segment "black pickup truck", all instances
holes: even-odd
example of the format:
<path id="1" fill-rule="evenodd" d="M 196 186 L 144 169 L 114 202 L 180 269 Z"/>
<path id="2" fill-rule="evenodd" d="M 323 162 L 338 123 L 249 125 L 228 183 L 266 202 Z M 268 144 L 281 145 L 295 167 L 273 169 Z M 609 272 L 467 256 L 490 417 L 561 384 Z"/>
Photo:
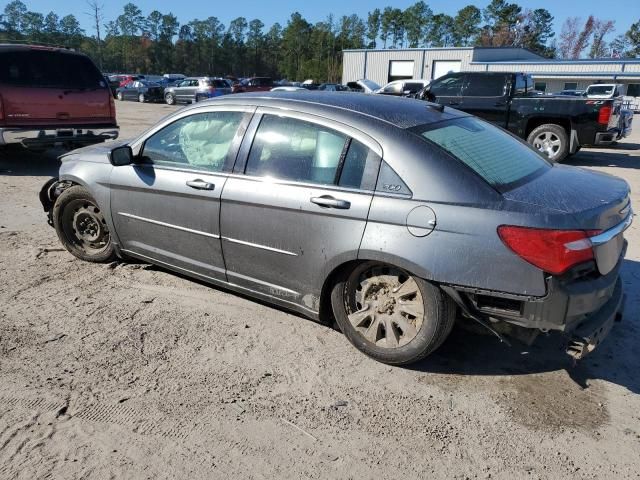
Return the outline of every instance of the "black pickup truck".
<path id="1" fill-rule="evenodd" d="M 499 72 L 458 72 L 445 75 L 435 80 L 416 94 L 416 98 L 435 102 L 473 114 L 503 128 L 524 139 L 552 161 L 557 162 L 578 151 L 582 146 L 611 144 L 623 135 L 619 127 L 619 116 L 622 104 L 621 98 L 595 99 L 557 95 L 544 95 L 535 91 L 532 77 L 528 74 Z"/>

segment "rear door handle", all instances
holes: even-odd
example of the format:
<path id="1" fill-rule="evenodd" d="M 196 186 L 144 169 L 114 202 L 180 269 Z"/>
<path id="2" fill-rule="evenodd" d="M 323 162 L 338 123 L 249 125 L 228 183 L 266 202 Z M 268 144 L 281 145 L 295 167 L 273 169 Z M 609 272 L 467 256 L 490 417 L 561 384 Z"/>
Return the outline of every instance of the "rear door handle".
<path id="1" fill-rule="evenodd" d="M 213 183 L 210 183 L 200 179 L 194 179 L 196 180 L 186 181 L 186 185 L 192 188 L 200 190 L 214 190 L 215 186 Z"/>
<path id="2" fill-rule="evenodd" d="M 449 104 L 449 105 L 454 106 L 460 105 L 459 104 L 459 102 L 454 101 L 450 101 Z"/>
<path id="3" fill-rule="evenodd" d="M 338 199 L 328 195 L 317 197 L 313 197 L 309 200 L 313 203 L 323 207 L 341 209 L 349 209 L 351 205 L 349 201 Z"/>

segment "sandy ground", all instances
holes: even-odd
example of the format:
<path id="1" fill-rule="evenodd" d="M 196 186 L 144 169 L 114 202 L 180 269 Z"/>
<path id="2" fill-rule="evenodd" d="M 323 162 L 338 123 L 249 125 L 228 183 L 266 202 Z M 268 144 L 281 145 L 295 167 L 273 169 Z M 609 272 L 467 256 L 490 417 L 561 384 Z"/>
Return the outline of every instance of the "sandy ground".
<path id="1" fill-rule="evenodd" d="M 143 264 L 95 265 L 81 262 L 62 250 L 39 205 L 37 193 L 42 183 L 58 171 L 55 156 L 38 157 L 16 149 L 0 153 L 0 479 L 333 478 L 640 478 L 640 221 L 627 234 L 630 244 L 623 272 L 627 298 L 625 319 L 593 355 L 575 367 L 562 352 L 557 337 L 546 337 L 529 349 L 501 345 L 494 337 L 472 334 L 458 327 L 437 354 L 410 368 L 393 368 L 374 362 L 355 350 L 340 333 L 326 326 Z M 634 211 L 640 211 L 640 118 L 636 117 L 636 134 L 613 149 L 585 149 L 567 163 L 619 175 L 632 184 Z M 117 104 L 123 136 L 133 136 L 174 108 L 165 105 Z"/>

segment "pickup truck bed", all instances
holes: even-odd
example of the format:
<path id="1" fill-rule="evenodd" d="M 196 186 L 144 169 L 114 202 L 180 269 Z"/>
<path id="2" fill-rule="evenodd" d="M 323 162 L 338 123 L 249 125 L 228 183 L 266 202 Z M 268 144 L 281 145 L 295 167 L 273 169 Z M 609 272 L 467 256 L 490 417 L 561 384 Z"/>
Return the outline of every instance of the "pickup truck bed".
<path id="1" fill-rule="evenodd" d="M 545 95 L 533 90 L 533 80 L 531 75 L 519 73 L 493 72 L 461 72 L 447 74 L 434 81 L 417 94 L 417 98 L 435 102 L 473 114 L 507 130 L 527 141 L 552 161 L 557 162 L 578 151 L 581 146 L 610 144 L 629 133 L 630 125 L 626 130 L 620 127 L 620 116 L 622 104 L 621 99 L 593 99 L 560 95 Z"/>

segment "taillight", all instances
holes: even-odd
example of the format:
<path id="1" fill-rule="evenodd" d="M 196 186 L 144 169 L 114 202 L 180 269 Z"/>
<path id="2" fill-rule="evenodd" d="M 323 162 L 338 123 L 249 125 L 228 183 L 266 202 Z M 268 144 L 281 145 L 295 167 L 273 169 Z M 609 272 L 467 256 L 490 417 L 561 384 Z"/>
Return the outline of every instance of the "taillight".
<path id="1" fill-rule="evenodd" d="M 561 230 L 541 229 L 503 225 L 498 228 L 498 234 L 505 245 L 526 261 L 547 272 L 555 275 L 559 275 L 576 265 L 594 259 L 594 254 L 590 237 L 599 234 L 599 230 Z"/>
<path id="2" fill-rule="evenodd" d="M 208 88 L 208 92 L 212 94 L 214 94 L 216 90 L 217 89 L 213 86 L 209 86 Z"/>
<path id="3" fill-rule="evenodd" d="M 598 123 L 604 125 L 608 125 L 612 112 L 612 106 L 610 105 L 604 105 L 600 108 L 598 116 Z"/>
<path id="4" fill-rule="evenodd" d="M 2 97 L 0 95 L 0 120 L 4 120 L 4 113 Z"/>

